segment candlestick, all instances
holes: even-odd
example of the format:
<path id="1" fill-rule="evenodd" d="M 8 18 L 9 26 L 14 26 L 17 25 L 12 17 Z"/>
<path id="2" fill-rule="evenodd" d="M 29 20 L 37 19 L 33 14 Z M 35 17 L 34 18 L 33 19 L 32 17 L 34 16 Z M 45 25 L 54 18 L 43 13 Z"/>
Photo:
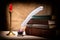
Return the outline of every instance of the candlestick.
<path id="1" fill-rule="evenodd" d="M 10 30 L 8 34 L 7 35 L 12 36 L 16 35 L 12 32 L 11 27 L 12 23 L 11 23 L 12 11 L 12 4 L 10 4 L 9 7 L 10 19 Z"/>

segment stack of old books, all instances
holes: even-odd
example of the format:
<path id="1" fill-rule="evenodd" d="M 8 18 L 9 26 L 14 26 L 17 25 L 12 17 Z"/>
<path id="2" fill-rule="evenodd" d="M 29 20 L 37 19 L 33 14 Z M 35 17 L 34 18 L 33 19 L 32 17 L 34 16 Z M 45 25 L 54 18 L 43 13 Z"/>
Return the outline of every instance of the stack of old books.
<path id="1" fill-rule="evenodd" d="M 32 18 L 28 23 L 26 29 L 26 34 L 29 35 L 33 35 L 37 36 L 48 37 L 49 33 L 49 29 L 48 20 L 50 19 L 50 15 L 42 15 L 40 16 L 33 16 Z"/>

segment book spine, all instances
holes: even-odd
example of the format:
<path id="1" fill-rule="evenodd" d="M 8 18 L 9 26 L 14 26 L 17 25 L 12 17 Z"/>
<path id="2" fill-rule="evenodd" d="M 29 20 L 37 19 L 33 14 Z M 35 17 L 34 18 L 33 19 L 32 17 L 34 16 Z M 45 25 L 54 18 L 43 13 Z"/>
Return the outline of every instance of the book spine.
<path id="1" fill-rule="evenodd" d="M 32 29 L 32 27 L 37 28 L 48 29 L 49 28 L 48 25 L 38 24 L 28 24 L 27 27 L 31 27 Z"/>
<path id="2" fill-rule="evenodd" d="M 40 20 L 36 19 L 32 19 L 26 24 L 41 24 L 48 25 L 48 20 Z"/>

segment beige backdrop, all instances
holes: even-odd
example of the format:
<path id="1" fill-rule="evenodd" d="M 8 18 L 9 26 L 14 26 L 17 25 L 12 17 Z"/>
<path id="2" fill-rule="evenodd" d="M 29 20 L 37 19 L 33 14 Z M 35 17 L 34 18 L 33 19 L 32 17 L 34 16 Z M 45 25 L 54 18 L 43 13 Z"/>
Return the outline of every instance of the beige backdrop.
<path id="1" fill-rule="evenodd" d="M 13 3 L 13 7 L 12 16 L 12 25 L 11 29 L 14 30 L 19 30 L 21 26 L 20 27 L 21 24 L 30 12 L 36 8 L 40 6 L 41 6 L 41 4 L 29 3 Z M 44 10 L 40 12 L 37 14 L 35 15 L 50 15 L 51 13 L 51 7 L 50 6 L 42 5 L 44 6 Z M 9 20 L 10 21 L 9 17 L 10 18 L 9 14 L 9 10 L 7 5 L 7 18 L 8 24 L 10 24 Z M 9 25 L 8 28 L 9 30 Z"/>

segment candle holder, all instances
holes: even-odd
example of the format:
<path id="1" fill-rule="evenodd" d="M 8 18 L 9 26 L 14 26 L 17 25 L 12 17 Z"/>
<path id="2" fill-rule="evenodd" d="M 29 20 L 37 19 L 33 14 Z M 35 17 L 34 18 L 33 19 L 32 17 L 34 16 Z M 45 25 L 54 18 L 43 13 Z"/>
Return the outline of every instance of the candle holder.
<path id="1" fill-rule="evenodd" d="M 15 35 L 11 29 L 11 25 L 12 25 L 11 21 L 12 13 L 11 15 L 12 11 L 12 4 L 10 4 L 9 7 L 10 19 L 10 30 L 8 34 L 6 35 L 11 36 L 15 36 Z"/>
<path id="2" fill-rule="evenodd" d="M 12 32 L 11 27 L 11 19 L 12 15 L 10 11 L 9 14 L 10 12 L 10 30 L 8 34 L 7 35 L 15 36 L 13 35 L 16 35 Z"/>

